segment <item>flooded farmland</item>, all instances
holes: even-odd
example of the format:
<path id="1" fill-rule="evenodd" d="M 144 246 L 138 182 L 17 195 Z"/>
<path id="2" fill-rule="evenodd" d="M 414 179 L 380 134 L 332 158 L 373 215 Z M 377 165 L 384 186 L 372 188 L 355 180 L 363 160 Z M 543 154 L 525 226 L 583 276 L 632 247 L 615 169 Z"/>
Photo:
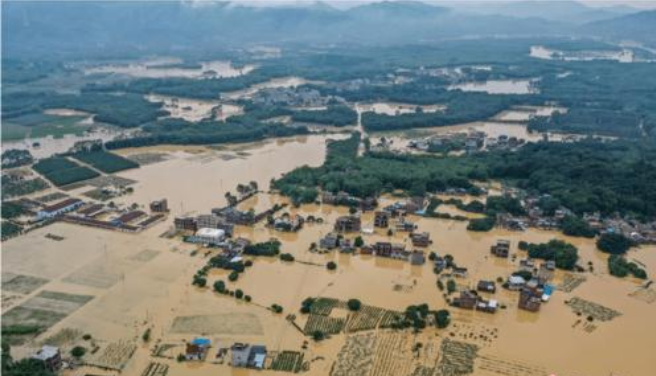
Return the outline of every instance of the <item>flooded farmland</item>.
<path id="1" fill-rule="evenodd" d="M 55 341 L 65 349 L 82 342 L 80 335 L 90 333 L 99 350 L 86 359 L 94 373 L 97 365 L 122 368 L 121 375 L 141 375 L 152 361 L 167 365 L 170 375 L 275 375 L 279 372 L 237 369 L 215 356 L 217 349 L 238 342 L 265 344 L 270 351 L 300 351 L 308 362 L 307 376 L 328 375 L 332 370 L 355 369 L 348 351 L 370 350 L 362 355 L 364 361 L 384 358 L 387 350 L 399 355 L 361 370 L 366 375 L 394 375 L 422 364 L 434 367 L 454 343 L 472 343 L 472 375 L 514 375 L 520 368 L 525 375 L 614 373 L 647 376 L 654 366 L 651 351 L 656 345 L 655 329 L 640 326 L 656 314 L 656 306 L 630 295 L 639 290 L 639 282 L 614 278 L 607 274 L 606 256 L 595 249 L 594 240 L 567 237 L 558 233 L 532 229 L 522 233 L 498 229 L 488 233 L 468 233 L 465 222 L 409 216 L 420 231 L 428 232 L 433 242 L 425 250 L 451 256 L 469 270 L 469 277 L 457 280 L 458 286 L 474 286 L 478 279 L 494 280 L 515 270 L 522 252 L 517 249 L 518 241 L 543 242 L 558 237 L 578 246 L 582 264 L 594 267 L 572 290 L 558 290 L 537 314 L 516 309 L 517 292 L 501 290 L 494 295 L 506 308 L 493 315 L 452 308 L 452 325 L 446 330 L 427 330 L 418 335 L 387 330 L 335 335 L 316 344 L 291 324 L 286 315 L 295 314 L 295 321 L 302 329 L 307 318 L 297 312 L 304 298 L 314 296 L 343 300 L 355 298 L 370 306 L 401 312 L 410 304 L 428 303 L 434 310 L 448 306 L 437 286 L 431 263 L 415 266 L 405 261 L 355 254 L 309 252 L 310 245 L 329 233 L 338 216 L 348 214 L 348 208 L 314 204 L 284 209 L 291 213 L 322 218 L 322 223 L 308 223 L 299 233 L 280 233 L 260 223 L 252 227 L 237 226 L 234 236 L 263 242 L 274 236 L 282 242 L 282 251 L 293 255 L 297 262 L 290 263 L 274 258 L 246 256 L 254 262 L 236 282 L 227 282 L 230 289 L 240 289 L 253 298 L 250 303 L 190 285 L 192 277 L 216 251 L 160 236 L 172 226 L 172 216 L 187 213 L 208 213 L 211 208 L 225 205 L 224 194 L 238 184 L 255 180 L 263 192 L 239 205 L 239 209 L 261 211 L 288 199 L 267 192 L 269 180 L 303 164 L 318 166 L 324 161 L 326 137 L 322 135 L 220 147 L 160 147 L 120 150 L 121 155 L 130 156 L 146 153 L 165 153 L 168 158 L 118 175 L 137 181 L 134 194 L 117 198 L 117 203 L 144 205 L 166 196 L 172 212 L 168 220 L 137 235 L 93 229 L 59 223 L 32 232 L 3 244 L 3 279 L 11 281 L 3 289 L 3 309 L 35 307 L 56 292 L 81 303 L 53 308 L 61 312 L 42 335 L 15 350 L 26 355 L 41 343 Z M 610 308 L 622 314 L 614 320 L 587 325 L 564 303 L 576 297 Z M 184 350 L 185 341 L 201 335 L 213 341 L 209 356 L 202 362 L 176 362 L 175 357 Z M 406 232 L 390 235 L 379 229 L 363 236 L 365 242 L 388 241 L 411 245 Z M 656 248 L 652 246 L 632 251 L 628 257 L 641 261 L 650 271 L 656 269 Z M 515 259 L 494 259 L 489 254 L 489 247 L 500 239 L 509 239 Z M 208 287 L 218 280 L 227 281 L 228 271 L 216 269 L 208 273 Z M 557 271 L 553 283 L 560 285 L 571 279 L 571 274 Z M 372 227 L 373 212 L 362 214 L 363 227 Z M 276 303 L 285 309 L 278 315 L 265 308 Z M 416 357 L 412 348 L 421 342 L 426 350 Z M 338 264 L 337 271 L 328 271 L 324 266 L 329 260 Z M 144 344 L 140 336 L 150 328 L 150 344 Z M 445 206 L 439 210 L 452 214 L 460 213 L 455 207 Z M 13 278 L 18 275 L 33 283 L 18 285 Z M 630 346 L 635 349 L 619 358 L 613 355 Z M 396 199 L 384 196 L 379 204 L 388 205 Z M 51 233 L 63 238 L 57 242 L 44 236 Z M 15 320 L 15 313 L 2 319 Z"/>
<path id="2" fill-rule="evenodd" d="M 167 111 L 171 114 L 167 117 L 183 119 L 192 122 L 198 122 L 205 119 L 213 119 L 222 121 L 231 116 L 243 113 L 243 107 L 233 104 L 224 103 L 218 100 L 201 100 L 152 94 L 145 97 L 148 100 L 155 103 L 163 103 L 162 109 Z"/>
<path id="3" fill-rule="evenodd" d="M 235 77 L 247 74 L 256 67 L 252 65 L 247 65 L 240 67 L 236 67 L 227 61 L 211 61 L 188 65 L 183 64 L 181 60 L 168 58 L 160 58 L 139 63 L 113 64 L 104 65 L 86 68 L 84 71 L 86 75 L 97 74 L 112 74 L 143 78 L 190 78 L 194 79 L 217 78 Z"/>

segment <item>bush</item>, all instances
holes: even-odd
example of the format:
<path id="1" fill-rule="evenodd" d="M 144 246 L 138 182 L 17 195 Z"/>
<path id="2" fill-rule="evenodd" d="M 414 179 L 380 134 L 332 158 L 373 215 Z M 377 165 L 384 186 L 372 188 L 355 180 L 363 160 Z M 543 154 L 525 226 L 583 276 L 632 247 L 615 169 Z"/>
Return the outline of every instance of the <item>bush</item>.
<path id="1" fill-rule="evenodd" d="M 271 309 L 274 313 L 279 314 L 283 312 L 283 307 L 277 304 L 272 304 L 271 307 Z"/>
<path id="2" fill-rule="evenodd" d="M 71 355 L 76 358 L 80 358 L 84 356 L 86 354 L 86 350 L 84 347 L 80 346 L 75 346 L 71 351 Z"/>
<path id="3" fill-rule="evenodd" d="M 361 303 L 358 299 L 350 299 L 347 301 L 347 305 L 350 311 L 359 311 L 361 307 L 362 304 Z"/>
<path id="4" fill-rule="evenodd" d="M 449 279 L 447 282 L 447 293 L 450 294 L 451 294 L 456 291 L 457 286 L 454 280 L 453 279 Z"/>
<path id="5" fill-rule="evenodd" d="M 630 248 L 636 246 L 635 242 L 621 234 L 609 233 L 605 233 L 600 236 L 596 244 L 598 249 L 604 252 L 611 254 L 623 254 L 627 252 Z"/>
<path id="6" fill-rule="evenodd" d="M 241 289 L 237 289 L 235 292 L 235 298 L 240 299 L 242 299 L 244 295 L 243 291 Z"/>
<path id="7" fill-rule="evenodd" d="M 319 330 L 315 330 L 312 334 L 312 338 L 316 341 L 318 342 L 324 340 L 326 336 L 325 337 L 325 333 Z"/>
<path id="8" fill-rule="evenodd" d="M 489 216 L 483 218 L 478 218 L 470 220 L 466 230 L 472 231 L 479 232 L 487 232 L 493 229 L 496 221 L 493 217 Z"/>
<path id="9" fill-rule="evenodd" d="M 192 284 L 194 285 L 202 288 L 206 286 L 207 282 L 207 279 L 203 276 L 196 274 L 193 279 L 193 280 Z"/>
<path id="10" fill-rule="evenodd" d="M 293 255 L 289 253 L 284 253 L 280 255 L 280 258 L 282 261 L 291 262 L 295 261 L 295 259 Z"/>
<path id="11" fill-rule="evenodd" d="M 569 236 L 580 237 L 593 238 L 596 234 L 595 230 L 591 228 L 587 222 L 579 217 L 570 215 L 564 218 L 561 224 L 561 228 L 564 234 Z"/>
<path id="12" fill-rule="evenodd" d="M 450 321 L 450 314 L 448 310 L 442 309 L 443 310 L 438 310 L 435 315 L 437 327 L 441 329 L 445 328 L 449 325 Z"/>
<path id="13" fill-rule="evenodd" d="M 331 261 L 326 264 L 326 268 L 331 271 L 336 270 L 337 268 L 337 264 L 335 262 Z"/>
<path id="14" fill-rule="evenodd" d="M 235 271 L 232 271 L 229 275 L 228 277 L 229 281 L 233 282 L 237 281 L 239 277 L 239 273 Z"/>
<path id="15" fill-rule="evenodd" d="M 632 262 L 628 262 L 623 256 L 619 255 L 611 255 L 608 260 L 608 265 L 610 274 L 617 277 L 624 278 L 630 274 L 637 278 L 642 279 L 646 279 L 647 275 L 646 271 L 640 268 L 637 264 Z"/>
<path id="16" fill-rule="evenodd" d="M 215 291 L 219 293 L 225 293 L 226 289 L 226 285 L 224 281 L 220 280 L 219 280 L 215 282 L 213 286 L 214 290 Z"/>
<path id="17" fill-rule="evenodd" d="M 246 295 L 245 294 L 244 299 L 246 302 L 250 302 L 252 301 L 252 297 L 250 295 Z"/>
<path id="18" fill-rule="evenodd" d="M 358 248 L 364 246 L 364 241 L 362 237 L 361 236 L 357 236 L 354 241 L 354 246 Z"/>

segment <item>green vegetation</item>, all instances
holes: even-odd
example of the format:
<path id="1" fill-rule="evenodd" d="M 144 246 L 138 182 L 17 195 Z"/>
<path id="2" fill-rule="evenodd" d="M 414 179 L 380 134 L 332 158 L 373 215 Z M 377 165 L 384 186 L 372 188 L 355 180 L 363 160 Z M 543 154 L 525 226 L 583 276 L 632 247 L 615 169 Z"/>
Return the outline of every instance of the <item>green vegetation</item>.
<path id="1" fill-rule="evenodd" d="M 467 230 L 477 232 L 486 232 L 490 231 L 495 227 L 496 221 L 494 217 L 488 217 L 481 218 L 471 219 L 467 227 Z"/>
<path id="2" fill-rule="evenodd" d="M 142 335 L 142 338 L 143 342 L 148 342 L 150 341 L 151 333 L 151 328 L 147 328 Z"/>
<path id="3" fill-rule="evenodd" d="M 628 262 L 622 255 L 612 254 L 608 259 L 608 265 L 610 274 L 617 277 L 623 278 L 629 275 L 629 274 L 637 278 L 642 279 L 646 279 L 647 275 L 646 271 L 640 268 L 636 263 L 632 262 Z"/>
<path id="4" fill-rule="evenodd" d="M 40 326 L 36 325 L 3 325 L 1 331 L 3 336 L 22 335 L 33 334 L 37 334 L 41 332 L 44 328 Z"/>
<path id="5" fill-rule="evenodd" d="M 40 360 L 25 358 L 19 361 L 14 361 L 11 355 L 11 351 L 9 343 L 3 339 L 2 344 L 2 363 L 1 372 L 3 376 L 55 376 L 55 374 L 47 369 L 45 363 Z"/>
<path id="6" fill-rule="evenodd" d="M 403 329 L 411 327 L 416 331 L 419 331 L 427 327 L 429 318 L 432 317 L 436 326 L 440 328 L 444 328 L 447 327 L 450 321 L 450 313 L 446 310 L 432 311 L 427 304 L 422 304 L 420 305 L 414 305 L 408 306 L 401 317 L 397 317 L 395 321 L 392 325 L 392 328 L 397 329 Z"/>
<path id="7" fill-rule="evenodd" d="M 41 178 L 25 179 L 8 174 L 4 174 L 2 177 L 2 199 L 26 195 L 43 190 L 47 189 L 49 186 L 47 182 Z"/>
<path id="8" fill-rule="evenodd" d="M 239 273 L 237 271 L 233 271 L 229 274 L 228 279 L 230 282 L 234 282 L 238 280 L 239 276 Z"/>
<path id="9" fill-rule="evenodd" d="M 222 294 L 226 292 L 226 285 L 224 281 L 220 280 L 219 280 L 215 282 L 213 286 L 215 291 Z"/>
<path id="10" fill-rule="evenodd" d="M 31 164 L 34 160 L 31 154 L 28 150 L 16 149 L 10 149 L 4 151 L 1 156 L 2 164 L 2 168 L 5 169 L 17 167 Z"/>
<path id="11" fill-rule="evenodd" d="M 3 219 L 12 219 L 28 213 L 30 213 L 24 205 L 17 201 L 6 201 L 2 203 L 2 208 L 1 215 Z"/>
<path id="12" fill-rule="evenodd" d="M 52 183 L 58 186 L 62 186 L 74 183 L 80 181 L 86 180 L 100 176 L 97 172 L 73 162 L 68 159 L 61 157 L 52 157 L 38 161 L 32 168 L 37 172 L 41 174 Z"/>
<path id="13" fill-rule="evenodd" d="M 636 246 L 635 242 L 621 234 L 613 233 L 603 233 L 598 239 L 596 244 L 598 249 L 606 253 L 613 254 L 617 255 L 626 253 L 630 248 Z"/>
<path id="14" fill-rule="evenodd" d="M 347 302 L 347 307 L 352 311 L 359 311 L 362 305 L 359 299 L 349 299 Z"/>
<path id="15" fill-rule="evenodd" d="M 257 256 L 263 256 L 272 257 L 278 255 L 280 252 L 281 243 L 277 240 L 270 240 L 270 241 L 252 244 L 247 246 L 244 251 L 244 254 L 248 255 Z"/>
<path id="16" fill-rule="evenodd" d="M 204 275 L 196 274 L 193 278 L 192 285 L 199 286 L 197 287 L 204 288 L 207 284 L 207 279 Z"/>
<path id="17" fill-rule="evenodd" d="M 561 224 L 561 228 L 564 234 L 570 236 L 579 237 L 594 238 L 596 234 L 596 231 L 590 227 L 588 223 L 580 217 L 569 215 L 564 218 Z"/>
<path id="18" fill-rule="evenodd" d="M 529 257 L 546 260 L 551 260 L 555 261 L 556 267 L 565 270 L 573 270 L 578 260 L 578 251 L 575 246 L 561 240 L 553 239 L 548 242 L 539 244 L 530 243 L 526 245 Z"/>
<path id="19" fill-rule="evenodd" d="M 335 262 L 331 261 L 329 261 L 326 265 L 327 270 L 333 271 L 337 269 L 337 264 Z"/>
<path id="20" fill-rule="evenodd" d="M 289 253 L 282 253 L 284 254 L 280 254 L 280 256 L 279 256 L 282 261 L 291 262 L 295 261 L 295 259 L 293 255 Z"/>
<path id="21" fill-rule="evenodd" d="M 80 346 L 75 346 L 71 351 L 71 355 L 76 358 L 80 358 L 84 356 L 86 354 L 86 350 L 84 347 Z"/>
<path id="22" fill-rule="evenodd" d="M 21 226 L 5 220 L 2 220 L 1 224 L 1 228 L 2 240 L 5 240 L 13 237 L 18 235 L 22 232 L 23 228 Z"/>
<path id="23" fill-rule="evenodd" d="M 447 288 L 447 294 L 449 294 L 449 295 L 455 292 L 457 288 L 457 286 L 454 280 L 453 279 L 449 279 L 447 282 L 446 286 Z"/>
<path id="24" fill-rule="evenodd" d="M 139 164 L 115 154 L 102 151 L 92 151 L 94 152 L 78 153 L 71 156 L 76 159 L 90 165 L 99 170 L 106 173 L 113 173 L 133 168 L 139 167 Z"/>
<path id="25" fill-rule="evenodd" d="M 283 312 L 283 307 L 277 304 L 272 304 L 270 308 L 274 313 L 279 314 Z"/>
<path id="26" fill-rule="evenodd" d="M 443 329 L 447 327 L 450 323 L 451 319 L 450 318 L 450 313 L 448 310 L 442 309 L 443 310 L 438 310 L 435 315 L 436 319 L 436 324 L 438 328 Z"/>
<path id="27" fill-rule="evenodd" d="M 311 110 L 297 111 L 292 114 L 292 120 L 300 122 L 322 124 L 339 127 L 354 125 L 357 121 L 357 112 L 345 105 L 333 105 L 324 110 Z"/>

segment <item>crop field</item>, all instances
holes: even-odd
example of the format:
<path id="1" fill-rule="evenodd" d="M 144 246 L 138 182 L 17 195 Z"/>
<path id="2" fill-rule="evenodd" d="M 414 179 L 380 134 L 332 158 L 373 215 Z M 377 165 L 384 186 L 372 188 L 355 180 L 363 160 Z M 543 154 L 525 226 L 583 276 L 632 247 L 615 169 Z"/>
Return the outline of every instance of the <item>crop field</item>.
<path id="1" fill-rule="evenodd" d="M 135 162 L 112 153 L 101 151 L 96 152 L 78 153 L 73 155 L 74 158 L 87 164 L 105 173 L 113 173 L 125 170 L 139 167 L 139 164 Z"/>
<path id="2" fill-rule="evenodd" d="M 310 314 L 306 323 L 304 327 L 304 333 L 307 335 L 312 335 L 316 331 L 320 331 L 327 334 L 338 334 L 344 329 L 346 322 L 346 318 L 335 318 L 327 316 L 316 314 Z"/>
<path id="3" fill-rule="evenodd" d="M 297 373 L 302 370 L 303 364 L 304 354 L 300 352 L 292 351 L 282 351 L 276 355 L 271 365 L 270 369 L 276 371 L 280 371 Z"/>
<path id="4" fill-rule="evenodd" d="M 372 376 L 377 375 L 384 376 L 407 375 L 413 372 L 414 368 L 415 355 L 412 350 L 413 342 L 411 337 L 402 332 L 391 331 L 389 332 L 383 332 L 378 335 L 376 348 L 374 358 L 374 365 L 370 374 Z M 431 366 L 436 362 L 433 360 Z"/>
<path id="5" fill-rule="evenodd" d="M 350 315 L 346 327 L 346 332 L 350 333 L 365 330 L 372 330 L 378 328 L 382 328 L 389 327 L 394 322 L 395 318 L 401 315 L 401 313 L 377 307 L 363 305 L 360 310 Z"/>
<path id="6" fill-rule="evenodd" d="M 48 203 L 50 202 L 62 200 L 69 197 L 69 196 L 63 193 L 59 192 L 52 192 L 54 193 L 47 194 L 39 197 L 35 199 L 37 201 L 43 203 Z"/>
<path id="7" fill-rule="evenodd" d="M 3 273 L 2 278 L 2 288 L 3 292 L 8 291 L 23 294 L 29 294 L 50 281 L 43 278 L 31 276 L 23 275 L 19 275 L 11 273 Z"/>
<path id="8" fill-rule="evenodd" d="M 165 364 L 156 362 L 151 362 L 144 370 L 141 375 L 142 376 L 166 376 L 168 372 L 169 366 Z"/>
<path id="9" fill-rule="evenodd" d="M 440 351 L 440 356 L 437 364 L 436 375 L 443 376 L 457 376 L 471 374 L 474 370 L 474 363 L 478 355 L 478 346 L 464 342 L 454 341 L 447 338 L 443 340 Z"/>
<path id="10" fill-rule="evenodd" d="M 84 286 L 105 289 L 112 287 L 128 272 L 134 270 L 139 264 L 138 262 L 124 259 L 117 259 L 107 260 L 103 258 L 95 260 L 79 268 L 64 278 L 63 281 L 69 283 Z"/>
<path id="11" fill-rule="evenodd" d="M 648 304 L 652 304 L 652 303 L 656 302 L 656 291 L 652 289 L 648 288 L 641 288 L 629 294 L 629 296 L 633 297 L 633 298 L 644 302 Z"/>
<path id="12" fill-rule="evenodd" d="M 570 300 L 567 303 L 574 312 L 580 313 L 586 316 L 592 316 L 595 320 L 604 321 L 610 321 L 615 318 L 621 315 L 621 313 L 612 309 L 606 307 L 599 304 L 576 297 Z"/>
<path id="13" fill-rule="evenodd" d="M 338 354 L 337 359 L 331 371 L 331 376 L 365 376 L 369 375 L 374 363 L 374 355 L 376 346 L 377 336 L 371 332 L 366 334 L 361 334 L 348 336 L 345 343 Z"/>
<path id="14" fill-rule="evenodd" d="M 203 333 L 221 335 L 263 335 L 263 328 L 261 323 L 257 316 L 251 313 L 228 313 L 224 314 L 205 315 L 183 316 L 179 316 L 175 318 L 171 328 L 171 333 L 182 334 L 192 334 Z"/>
<path id="15" fill-rule="evenodd" d="M 167 154 L 163 153 L 136 153 L 138 154 L 133 154 L 126 156 L 126 158 L 140 165 L 144 165 L 157 163 L 165 161 L 169 158 Z"/>
<path id="16" fill-rule="evenodd" d="M 478 358 L 479 364 L 478 369 L 487 371 L 506 376 L 545 376 L 548 374 L 544 368 L 521 361 L 493 356 L 481 356 Z"/>
<path id="17" fill-rule="evenodd" d="M 84 305 L 93 298 L 93 296 L 83 295 L 76 295 L 58 292 L 47 291 L 43 291 L 22 304 L 4 313 L 2 317 L 3 325 L 9 326 L 18 325 L 23 325 L 39 327 L 46 330 L 54 325 Z M 23 338 L 24 341 L 30 338 Z"/>
<path id="18" fill-rule="evenodd" d="M 80 330 L 72 328 L 63 328 L 53 335 L 49 337 L 42 341 L 42 345 L 48 345 L 53 346 L 62 347 L 69 344 L 74 342 L 82 337 L 84 333 Z"/>
<path id="19" fill-rule="evenodd" d="M 136 181 L 130 179 L 124 178 L 117 176 L 110 175 L 108 176 L 100 176 L 85 182 L 85 184 L 99 188 L 110 186 L 126 187 L 136 183 Z"/>
<path id="20" fill-rule="evenodd" d="M 89 364 L 103 368 L 107 368 L 119 371 L 123 369 L 134 353 L 137 348 L 133 341 L 127 340 L 122 340 L 120 341 L 111 343 L 104 347 L 100 353 L 95 358 L 88 361 Z"/>
<path id="21" fill-rule="evenodd" d="M 329 316 L 334 308 L 338 308 L 345 309 L 347 304 L 336 299 L 330 298 L 321 298 L 317 298 L 317 299 L 312 305 L 311 309 L 311 313 L 319 315 Z"/>
<path id="22" fill-rule="evenodd" d="M 10 119 L 2 124 L 2 141 L 15 141 L 27 138 L 39 138 L 51 136 L 57 139 L 69 134 L 80 136 L 93 127 L 79 123 L 85 118 L 78 116 L 66 117 L 54 116 L 42 114 L 33 114 Z"/>
<path id="23" fill-rule="evenodd" d="M 583 276 L 569 273 L 564 276 L 562 281 L 557 287 L 557 289 L 566 292 L 571 292 L 587 280 L 585 276 Z"/>
<path id="24" fill-rule="evenodd" d="M 3 176 L 2 183 L 2 199 L 4 199 L 31 194 L 49 188 L 49 184 L 43 179 L 38 177 L 33 179 L 19 180 L 5 179 Z"/>
<path id="25" fill-rule="evenodd" d="M 38 162 L 32 167 L 35 171 L 43 175 L 49 181 L 58 186 L 62 186 L 94 178 L 100 175 L 96 172 L 86 167 L 84 167 L 63 157 L 52 157 Z"/>

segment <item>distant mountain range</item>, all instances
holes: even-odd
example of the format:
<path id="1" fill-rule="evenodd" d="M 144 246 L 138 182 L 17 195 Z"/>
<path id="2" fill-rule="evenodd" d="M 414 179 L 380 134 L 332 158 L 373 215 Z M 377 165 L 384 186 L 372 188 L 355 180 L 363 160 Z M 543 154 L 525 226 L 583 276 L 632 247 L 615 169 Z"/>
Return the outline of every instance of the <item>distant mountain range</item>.
<path id="1" fill-rule="evenodd" d="M 80 55 L 99 54 L 114 56 L 119 52 L 165 52 L 189 50 L 204 50 L 255 43 L 301 43 L 322 44 L 344 43 L 391 44 L 429 42 L 444 39 L 498 36 L 518 37 L 529 36 L 599 36 L 618 39 L 630 39 L 653 44 L 656 33 L 655 11 L 646 11 L 625 15 L 631 8 L 593 9 L 575 2 L 530 1 L 515 3 L 492 3 L 479 7 L 450 7 L 414 1 L 385 1 L 368 3 L 346 9 L 337 9 L 329 4 L 320 2 L 280 7 L 257 7 L 226 2 L 204 3 L 188 2 L 55 2 L 31 2 L 3 1 L 2 6 L 3 56 L 76 54 Z"/>

